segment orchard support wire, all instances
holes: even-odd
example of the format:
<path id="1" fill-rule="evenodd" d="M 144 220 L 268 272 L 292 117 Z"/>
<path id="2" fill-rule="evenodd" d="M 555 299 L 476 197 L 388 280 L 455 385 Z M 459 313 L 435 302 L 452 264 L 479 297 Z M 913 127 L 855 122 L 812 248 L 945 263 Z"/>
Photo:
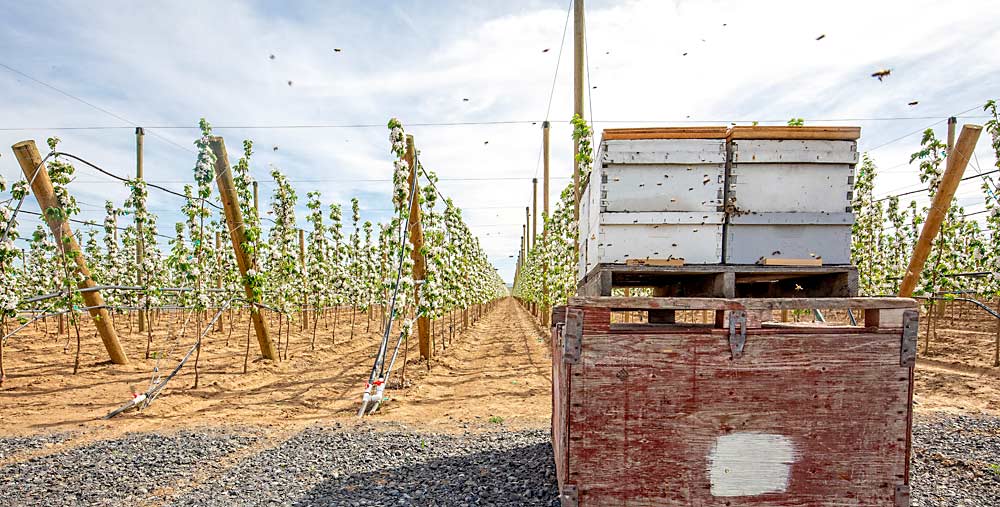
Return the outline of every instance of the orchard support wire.
<path id="1" fill-rule="evenodd" d="M 41 209 L 42 215 L 61 249 L 69 252 L 75 265 L 72 272 L 83 279 L 77 283 L 80 289 L 96 287 L 96 283 L 92 279 L 84 257 L 67 221 L 49 219 L 45 210 L 61 207 L 54 194 L 53 186 L 34 141 L 29 140 L 16 143 L 12 148 L 26 178 L 31 184 L 31 191 L 35 195 Z M 112 362 L 116 364 L 124 365 L 129 363 L 127 356 L 119 341 L 103 299 L 99 291 L 91 290 L 82 294 L 87 307 L 92 307 L 90 314 Z"/>
<path id="2" fill-rule="evenodd" d="M 908 297 L 912 294 L 918 283 L 926 261 L 931 252 L 933 242 L 939 231 L 952 201 L 953 197 L 975 148 L 983 128 L 977 125 L 968 124 L 963 127 L 954 151 L 948 154 L 945 170 L 917 242 L 915 246 L 905 275 L 901 283 L 898 296 L 903 297 Z"/>
<path id="3" fill-rule="evenodd" d="M 215 166 L 216 178 L 225 213 L 226 223 L 229 228 L 231 240 L 247 299 L 253 305 L 260 304 L 260 295 L 254 291 L 248 280 L 248 271 L 260 269 L 255 265 L 251 264 L 251 260 L 243 246 L 247 241 L 244 228 L 245 226 L 239 205 L 238 196 L 232 174 L 228 161 L 228 157 L 223 138 L 218 136 L 212 136 L 209 142 L 216 158 Z M 262 356 L 267 359 L 278 361 L 279 357 L 277 349 L 271 338 L 267 323 L 255 305 L 250 311 L 252 321 L 258 340 Z"/>

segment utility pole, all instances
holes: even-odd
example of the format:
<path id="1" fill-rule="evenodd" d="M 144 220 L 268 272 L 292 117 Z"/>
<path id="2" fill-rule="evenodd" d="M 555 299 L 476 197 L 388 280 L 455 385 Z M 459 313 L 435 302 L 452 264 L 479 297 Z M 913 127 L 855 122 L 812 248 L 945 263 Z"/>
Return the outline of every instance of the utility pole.
<path id="1" fill-rule="evenodd" d="M 421 293 L 422 285 L 426 279 L 426 258 L 421 252 L 423 244 L 423 237 L 419 199 L 418 169 L 415 157 L 415 143 L 413 135 L 406 135 L 406 150 L 404 158 L 410 169 L 408 181 L 409 186 L 416 195 L 412 197 L 413 205 L 410 209 L 409 221 L 410 225 L 410 240 L 413 247 L 411 258 L 414 262 L 413 272 L 414 288 L 414 307 L 419 307 L 421 299 Z M 429 319 L 425 315 L 417 318 L 418 343 L 421 357 L 429 361 L 433 353 L 433 349 L 430 339 Z"/>
<path id="2" fill-rule="evenodd" d="M 521 251 L 521 255 L 522 265 L 526 261 L 527 255 L 527 246 L 528 235 L 527 224 L 522 226 Z M 526 216 L 527 214 L 527 208 L 526 210 Z"/>
<path id="3" fill-rule="evenodd" d="M 67 266 L 68 274 L 74 279 L 81 280 L 77 283 L 78 289 L 92 289 L 97 286 L 91 275 L 80 247 L 69 225 L 68 219 L 48 219 L 47 209 L 62 209 L 55 195 L 53 185 L 34 141 L 29 140 L 14 144 L 12 148 L 25 177 L 30 184 L 32 193 L 38 202 L 43 218 L 49 227 L 65 258 L 71 258 L 72 265 Z M 95 326 L 113 363 L 124 365 L 129 363 L 127 356 L 119 341 L 103 298 L 98 290 L 87 290 L 81 294 L 85 305 L 90 308 L 89 312 L 94 321 Z"/>
<path id="4" fill-rule="evenodd" d="M 585 65 L 585 15 L 584 0 L 574 0 L 574 114 L 584 118 L 584 87 L 585 77 L 584 73 Z M 579 151 L 579 142 L 574 138 L 573 160 L 574 220 L 579 222 L 580 195 L 581 191 L 579 170 L 576 156 Z"/>
<path id="5" fill-rule="evenodd" d="M 550 124 L 547 120 L 542 123 L 543 131 L 543 221 L 548 219 L 550 215 L 549 201 L 550 189 L 550 169 L 550 150 L 549 146 L 550 132 Z"/>
<path id="6" fill-rule="evenodd" d="M 973 153 L 983 128 L 977 125 L 965 124 L 953 151 L 948 153 L 945 170 L 917 242 L 915 246 L 906 272 L 899 289 L 899 297 L 910 297 L 918 282 L 925 263 L 930 253 L 934 239 L 938 232 L 949 209 L 956 190 L 961 180 L 969 160 Z"/>
<path id="7" fill-rule="evenodd" d="M 138 268 L 137 273 L 140 281 L 140 285 L 145 285 L 146 278 L 142 268 L 144 257 L 144 240 L 142 223 L 136 220 L 136 260 Z M 143 181 L 143 161 L 144 131 L 142 127 L 135 127 L 136 143 L 136 177 L 137 181 Z M 146 309 L 140 309 L 138 316 L 138 329 L 140 333 L 146 331 Z"/>
<path id="8" fill-rule="evenodd" d="M 533 234 L 531 238 L 531 246 L 534 247 L 537 240 L 538 232 L 537 228 L 538 220 L 537 199 L 538 195 L 538 179 L 533 177 L 532 182 L 533 187 L 532 192 L 532 228 Z"/>
<path id="9" fill-rule="evenodd" d="M 213 136 L 210 140 L 210 146 L 216 157 L 215 167 L 216 179 L 224 208 L 225 218 L 230 231 L 230 236 L 237 263 L 243 283 L 247 300 L 251 303 L 250 314 L 259 344 L 262 356 L 266 359 L 278 361 L 279 357 L 277 349 L 270 336 L 268 326 L 259 309 L 253 303 L 261 303 L 260 298 L 246 280 L 248 271 L 259 268 L 253 263 L 242 246 L 246 241 L 245 228 L 238 196 L 229 163 L 223 137 Z M 256 196 L 256 183 L 254 187 Z"/>
<path id="10" fill-rule="evenodd" d="M 545 222 L 550 216 L 549 198 L 550 200 L 550 124 L 547 120 L 542 123 L 543 131 L 543 233 L 543 239 L 547 234 L 547 230 Z M 543 295 L 542 293 L 543 303 L 541 310 L 541 319 L 544 327 L 548 327 L 549 315 L 547 303 L 548 299 L 547 283 L 542 283 Z M 547 280 L 547 275 L 548 269 L 547 262 L 543 261 L 542 268 L 542 274 L 543 280 Z"/>
<path id="11" fill-rule="evenodd" d="M 530 250 L 531 240 L 530 240 L 533 229 L 531 227 L 531 214 L 530 207 L 526 206 L 525 209 L 525 251 L 526 253 Z"/>

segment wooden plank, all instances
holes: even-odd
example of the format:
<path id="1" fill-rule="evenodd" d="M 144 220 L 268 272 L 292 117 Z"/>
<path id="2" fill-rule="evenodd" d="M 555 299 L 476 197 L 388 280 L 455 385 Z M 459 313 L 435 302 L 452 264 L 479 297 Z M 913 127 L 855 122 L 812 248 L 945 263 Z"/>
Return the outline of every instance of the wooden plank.
<path id="1" fill-rule="evenodd" d="M 847 265 L 799 266 L 792 268 L 776 266 L 765 266 L 757 264 L 729 264 L 697 265 L 687 264 L 681 267 L 663 266 L 630 266 L 623 264 L 603 263 L 591 270 L 591 274 L 601 270 L 608 270 L 619 273 L 651 274 L 655 273 L 674 274 L 703 274 L 731 272 L 743 275 L 756 274 L 765 275 L 793 275 L 798 276 L 816 274 L 842 273 L 856 270 L 855 266 Z"/>
<path id="2" fill-rule="evenodd" d="M 660 127 L 605 129 L 602 134 L 602 142 L 608 140 L 658 139 L 726 139 L 728 132 L 726 127 L 704 126 L 706 127 Z"/>
<path id="3" fill-rule="evenodd" d="M 590 270 L 580 283 L 580 296 L 611 296 L 610 288 L 605 292 L 589 292 L 584 288 L 600 273 L 610 273 L 609 287 L 655 287 L 668 288 L 667 297 L 773 298 L 784 297 L 816 298 L 825 297 L 855 297 L 858 293 L 858 275 L 855 267 L 843 265 L 801 266 L 768 266 L 753 264 L 730 265 L 710 264 L 686 264 L 682 266 L 664 266 L 632 265 L 624 264 L 601 264 Z"/>
<path id="4" fill-rule="evenodd" d="M 630 259 L 626 261 L 626 265 L 631 266 L 682 266 L 685 264 L 683 259 Z"/>
<path id="5" fill-rule="evenodd" d="M 814 327 L 808 335 L 750 330 L 742 358 L 733 361 L 723 329 L 677 334 L 613 334 L 585 336 L 579 369 L 573 378 L 572 397 L 577 400 L 570 423 L 570 466 L 579 494 L 579 505 L 841 505 L 845 500 L 860 505 L 894 505 L 895 485 L 907 483 L 908 423 L 911 391 L 908 368 L 899 368 L 899 334 L 824 332 Z"/>
<path id="6" fill-rule="evenodd" d="M 734 126 L 729 129 L 727 136 L 729 140 L 749 139 L 798 140 L 841 140 L 854 141 L 860 138 L 861 127 L 814 127 L 808 126 L 798 127 L 776 126 Z"/>
<path id="7" fill-rule="evenodd" d="M 823 262 L 821 258 L 799 258 L 795 259 L 791 258 L 762 258 L 759 262 L 759 264 L 771 266 L 822 266 Z"/>
<path id="8" fill-rule="evenodd" d="M 554 323 L 551 329 L 551 351 L 553 380 L 552 405 L 552 432 L 553 450 L 556 464 L 557 480 L 561 488 L 566 483 L 568 472 L 569 420 L 570 398 L 571 366 L 563 361 L 563 345 L 560 333 Z M 553 322 L 565 322 L 566 307 L 560 306 L 553 309 Z"/>
<path id="9" fill-rule="evenodd" d="M 573 306 L 591 306 L 600 308 L 641 310 L 660 309 L 689 310 L 771 310 L 794 309 L 847 309 L 851 308 L 866 309 L 912 309 L 917 307 L 917 303 L 914 299 L 889 297 L 873 298 L 864 297 L 860 298 L 701 298 L 641 297 L 574 297 L 569 299 L 569 304 Z"/>

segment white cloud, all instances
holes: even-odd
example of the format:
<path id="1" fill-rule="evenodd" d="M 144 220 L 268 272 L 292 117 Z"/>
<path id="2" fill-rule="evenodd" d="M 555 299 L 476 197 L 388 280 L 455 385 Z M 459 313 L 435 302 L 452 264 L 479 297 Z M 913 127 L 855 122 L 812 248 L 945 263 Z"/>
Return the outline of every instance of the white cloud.
<path id="1" fill-rule="evenodd" d="M 375 4 L 344 8 L 330 4 L 171 3 L 100 8 L 69 1 L 44 5 L 15 6 L 10 19 L 39 20 L 9 27 L 0 37 L 8 52 L 0 61 L 144 125 L 195 125 L 201 115 L 218 125 L 383 123 L 392 115 L 408 123 L 543 119 L 566 14 L 564 2 L 532 2 L 521 4 Z M 982 103 L 1000 88 L 1000 76 L 991 69 L 1000 41 L 990 22 L 991 2 L 964 2 L 962 8 L 941 9 L 930 1 L 859 2 L 669 2 L 637 1 L 588 3 L 590 90 L 598 128 L 630 125 L 607 121 L 762 120 L 945 116 Z M 521 124 L 412 128 L 425 165 L 441 175 L 440 189 L 466 209 L 465 216 L 507 279 L 513 275 L 513 260 L 538 161 L 541 125 Z M 326 200 L 345 202 L 359 194 L 366 209 L 388 209 L 390 183 L 347 181 L 391 177 L 385 128 L 330 129 L 220 129 L 233 153 L 245 136 L 256 140 L 255 174 L 262 180 L 273 163 L 296 181 L 304 210 L 305 192 L 318 187 Z M 124 125 L 118 120 L 0 69 L 0 90 L 6 99 L 1 127 L 93 125 Z M 64 139 L 64 148 L 124 174 L 134 170 L 132 128 L 114 130 L 54 132 Z M 568 35 L 552 107 L 553 176 L 567 176 L 571 171 L 570 138 L 572 40 Z M 148 135 L 146 178 L 170 181 L 189 180 L 194 155 Z M 915 182 L 915 170 L 904 165 L 919 137 L 914 135 L 873 152 L 880 167 L 892 169 L 878 179 L 880 194 Z M 863 126 L 862 148 L 877 146 L 936 121 L 924 120 L 844 121 Z M 123 186 L 80 182 L 74 191 L 83 202 L 122 201 Z M 196 130 L 148 129 L 188 148 Z M 0 131 L 5 146 L 34 135 L 41 143 L 49 132 Z M 0 171 L 9 177 L 19 172 L 8 150 L 0 159 Z M 176 198 L 153 194 L 155 209 L 177 208 Z M 518 177 L 526 179 L 478 182 L 449 180 L 474 177 Z M 868 75 L 879 68 L 892 68 L 892 76 L 880 83 Z M 984 142 L 978 155 L 981 166 L 992 165 L 993 158 Z M 167 232 L 178 214 L 164 213 L 160 227 Z M 552 203 L 567 181 L 562 178 L 552 183 Z M 82 168 L 80 180 L 99 179 Z M 379 219 L 385 214 L 374 210 L 364 218 Z"/>

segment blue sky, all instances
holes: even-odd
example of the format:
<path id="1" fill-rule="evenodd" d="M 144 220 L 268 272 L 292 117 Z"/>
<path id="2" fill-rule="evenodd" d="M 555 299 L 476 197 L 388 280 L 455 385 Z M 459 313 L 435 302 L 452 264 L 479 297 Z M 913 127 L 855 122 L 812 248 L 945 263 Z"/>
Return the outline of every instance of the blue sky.
<path id="1" fill-rule="evenodd" d="M 268 173 L 273 165 L 288 175 L 301 197 L 299 220 L 304 225 L 305 192 L 318 188 L 327 202 L 361 198 L 365 219 L 382 220 L 391 206 L 389 181 L 392 170 L 385 127 L 228 129 L 239 126 L 383 124 L 394 115 L 406 124 L 505 121 L 523 122 L 503 125 L 411 126 L 425 165 L 441 175 L 440 189 L 457 203 L 505 278 L 510 280 L 532 177 L 539 174 L 540 120 L 545 119 L 568 2 L 191 2 L 159 3 L 119 2 L 22 2 L 9 5 L 0 37 L 0 62 L 128 120 L 123 121 L 0 67 L 0 146 L 58 135 L 64 149 L 126 176 L 134 171 L 134 123 L 146 127 L 146 179 L 177 189 L 192 178 L 197 119 L 207 117 L 234 152 L 246 137 L 256 142 L 253 170 L 266 196 L 273 189 Z M 861 150 L 869 149 L 884 173 L 877 182 L 876 194 L 917 188 L 916 167 L 905 164 L 920 138 L 915 132 L 935 122 L 943 137 L 945 118 L 1000 96 L 1000 75 L 994 67 L 1000 44 L 991 2 L 955 2 L 944 9 L 930 1 L 838 2 L 637 1 L 588 3 L 589 66 L 588 113 L 598 131 L 606 127 L 784 121 L 795 116 L 817 125 L 861 125 Z M 551 107 L 553 195 L 564 186 L 570 173 L 571 39 L 568 35 Z M 105 198 L 122 205 L 126 188 L 80 166 L 72 188 L 84 208 L 83 217 L 101 221 Z M 171 232 L 181 202 L 153 190 L 151 207 L 159 212 L 161 232 Z M 968 211 L 982 209 L 977 181 L 966 182 L 958 192 Z M 0 151 L 0 173 L 11 179 L 20 173 L 10 149 Z M 985 140 L 979 145 L 977 169 L 986 170 L 995 163 Z M 978 108 L 960 118 L 960 122 L 983 122 Z M 869 74 L 890 67 L 892 75 L 881 83 Z M 61 130 L 56 127 L 111 127 L 97 130 Z"/>

